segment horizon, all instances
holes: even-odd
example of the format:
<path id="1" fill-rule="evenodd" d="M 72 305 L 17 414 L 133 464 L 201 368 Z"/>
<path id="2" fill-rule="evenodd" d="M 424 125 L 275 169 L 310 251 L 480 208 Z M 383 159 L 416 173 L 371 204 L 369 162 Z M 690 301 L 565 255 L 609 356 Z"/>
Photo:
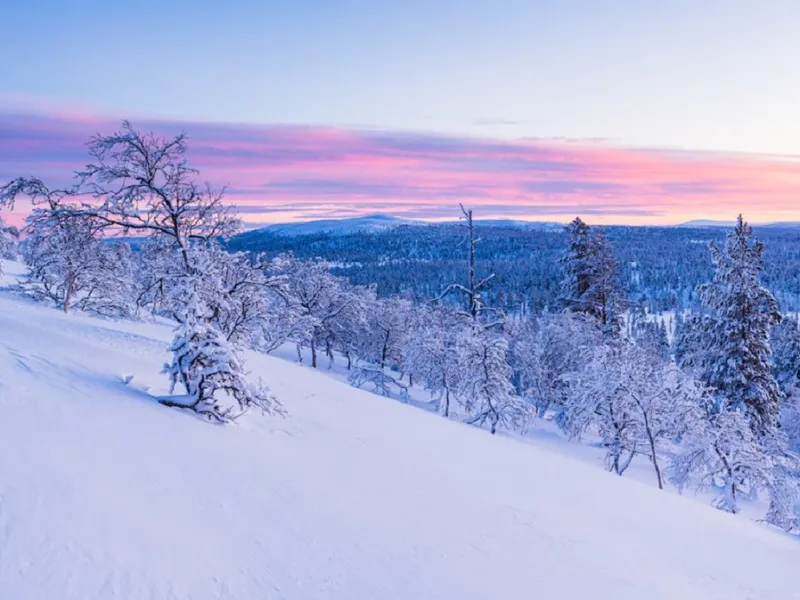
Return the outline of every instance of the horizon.
<path id="1" fill-rule="evenodd" d="M 258 224 L 251 226 L 244 225 L 243 232 L 248 232 L 273 227 L 300 225 L 327 222 L 343 222 L 374 219 L 381 219 L 401 221 L 411 224 L 456 224 L 463 221 L 457 216 L 450 218 L 445 217 L 433 219 L 420 218 L 410 219 L 396 215 L 385 213 L 371 213 L 357 216 L 283 221 L 265 224 Z M 591 226 L 604 227 L 664 227 L 669 228 L 673 227 L 724 228 L 732 227 L 737 223 L 735 218 L 730 220 L 720 219 L 694 219 L 677 223 L 659 224 L 640 224 L 632 225 L 624 223 L 606 223 L 600 224 L 586 223 Z M 504 222 L 534 224 L 567 226 L 573 218 L 582 217 L 578 214 L 568 220 L 552 220 L 517 218 L 494 218 L 475 215 L 473 220 L 477 223 L 488 222 Z M 743 214 L 744 222 L 753 227 L 773 227 L 784 226 L 793 228 L 800 225 L 800 221 L 778 221 L 756 222 L 749 221 Z"/>
<path id="2" fill-rule="evenodd" d="M 306 126 L 252 126 L 180 121 L 141 120 L 136 128 L 170 136 L 186 131 L 189 145 L 188 159 L 200 172 L 200 178 L 218 186 L 229 186 L 225 197 L 241 214 L 247 229 L 279 223 L 363 216 L 380 212 L 404 218 L 439 221 L 458 215 L 458 202 L 469 204 L 482 218 L 539 221 L 569 221 L 577 215 L 596 225 L 677 225 L 690 220 L 729 220 L 741 212 L 753 224 L 800 220 L 800 209 L 795 208 L 800 178 L 800 157 L 622 147 L 577 140 L 502 140 L 473 136 L 447 136 L 430 133 L 356 131 Z M 107 135 L 119 128 L 120 120 L 92 115 L 71 114 L 49 115 L 0 110 L 0 182 L 22 175 L 36 175 L 54 188 L 68 185 L 75 170 L 88 162 L 85 143 L 93 134 Z M 26 213 L 24 204 L 5 218 L 19 225 Z"/>

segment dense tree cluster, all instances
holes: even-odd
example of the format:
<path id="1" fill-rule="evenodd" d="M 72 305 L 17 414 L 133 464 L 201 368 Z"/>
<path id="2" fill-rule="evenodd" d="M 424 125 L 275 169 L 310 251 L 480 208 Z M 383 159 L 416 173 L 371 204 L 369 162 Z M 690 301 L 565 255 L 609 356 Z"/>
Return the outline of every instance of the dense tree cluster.
<path id="1" fill-rule="evenodd" d="M 438 294 L 451 282 L 451 273 L 464 267 L 463 227 L 453 222 L 421 225 L 407 224 L 380 231 L 357 231 L 344 234 L 321 232 L 298 235 L 284 235 L 268 229 L 249 231 L 233 237 L 229 242 L 230 249 L 262 253 L 271 257 L 291 251 L 300 259 L 324 258 L 334 265 L 334 274 L 345 276 L 356 285 L 375 285 L 379 297 L 405 295 L 423 303 Z M 625 289 L 626 299 L 645 306 L 651 312 L 695 310 L 700 302 L 698 287 L 713 277 L 714 267 L 707 245 L 712 241 L 723 242 L 726 230 L 722 227 L 656 227 L 604 226 L 591 229 L 603 232 L 619 265 L 618 277 Z M 564 228 L 545 224 L 513 224 L 476 220 L 480 233 L 480 251 L 475 259 L 478 272 L 494 273 L 494 279 L 483 293 L 486 304 L 523 317 L 560 307 L 562 273 L 559 261 L 569 237 Z M 762 281 L 773 293 L 785 311 L 800 312 L 800 228 L 790 226 L 756 227 L 757 236 L 767 245 Z"/>
<path id="2" fill-rule="evenodd" d="M 742 498 L 761 495 L 771 502 L 767 520 L 788 530 L 797 527 L 800 435 L 800 329 L 796 318 L 782 316 L 777 298 L 763 285 L 764 247 L 741 217 L 723 241 L 711 244 L 709 281 L 697 287 L 695 309 L 681 314 L 674 328 L 651 310 L 652 303 L 626 290 L 620 239 L 575 219 L 561 238 L 561 255 L 539 269 L 558 275 L 545 311 L 507 310 L 509 272 L 497 273 L 478 254 L 493 251 L 477 234 L 472 212 L 463 208 L 464 223 L 448 260 L 458 269 L 443 271 L 431 293 L 379 296 L 375 283 L 360 286 L 337 271 L 339 265 L 286 252 L 267 255 L 222 245 L 238 226 L 235 216 L 223 202 L 223 192 L 199 183 L 186 161 L 186 139 L 141 134 L 125 122 L 120 132 L 90 140 L 92 163 L 79 173 L 74 187 L 53 191 L 36 178 L 17 179 L 0 188 L 0 208 L 12 208 L 17 197 L 28 196 L 34 205 L 24 230 L 21 254 L 30 269 L 14 289 L 65 311 L 77 309 L 112 318 L 167 317 L 176 323 L 170 362 L 163 367 L 172 391 L 161 403 L 190 411 L 219 424 L 232 421 L 251 408 L 282 415 L 281 405 L 262 382 L 247 375 L 244 351 L 271 352 L 288 343 L 314 368 L 343 364 L 353 385 L 408 400 L 416 388 L 426 390 L 440 415 L 487 429 L 524 431 L 536 418 L 552 420 L 569 438 L 593 440 L 604 448 L 607 470 L 622 476 L 637 458 L 646 462 L 657 485 L 714 489 L 718 508 L 737 513 Z M 16 232 L 0 224 L 0 256 L 16 255 Z"/>

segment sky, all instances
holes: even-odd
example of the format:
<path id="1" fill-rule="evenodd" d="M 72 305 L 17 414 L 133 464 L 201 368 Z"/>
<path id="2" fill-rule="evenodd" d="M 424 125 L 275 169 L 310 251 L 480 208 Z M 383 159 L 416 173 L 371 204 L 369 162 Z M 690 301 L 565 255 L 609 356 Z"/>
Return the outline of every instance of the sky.
<path id="1" fill-rule="evenodd" d="M 579 214 L 596 223 L 674 223 L 697 218 L 730 220 L 740 211 L 753 222 L 800 219 L 800 71 L 794 63 L 800 54 L 800 3 L 795 0 L 549 0 L 404 0 L 185 1 L 28 0 L 3 5 L 4 39 L 0 59 L 0 181 L 31 173 L 61 183 L 87 161 L 84 144 L 89 135 L 114 132 L 123 118 L 170 136 L 185 130 L 190 139 L 190 159 L 212 183 L 229 186 L 229 202 L 236 204 L 249 224 L 384 212 L 412 218 L 440 219 L 456 216 L 458 201 L 470 204 L 481 216 L 563 221 Z"/>

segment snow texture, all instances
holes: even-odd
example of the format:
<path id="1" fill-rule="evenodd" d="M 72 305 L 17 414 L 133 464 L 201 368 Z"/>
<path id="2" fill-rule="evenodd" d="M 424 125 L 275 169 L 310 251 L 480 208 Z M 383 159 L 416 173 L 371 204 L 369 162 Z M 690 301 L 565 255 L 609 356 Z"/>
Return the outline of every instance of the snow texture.
<path id="1" fill-rule="evenodd" d="M 503 435 L 496 435 L 357 389 L 304 366 L 253 353 L 247 355 L 249 370 L 266 381 L 289 413 L 284 419 L 251 412 L 231 426 L 213 426 L 184 412 L 159 405 L 154 398 L 167 392 L 168 380 L 159 374 L 173 333 L 170 325 L 105 321 L 80 314 L 64 313 L 0 292 L 0 598 L 14 600 L 177 599 L 452 599 L 523 598 L 618 600 L 786 600 L 800 597 L 797 575 L 800 546 L 795 538 L 757 524 Z M 21 271 L 17 265 L 5 263 L 7 274 Z"/>

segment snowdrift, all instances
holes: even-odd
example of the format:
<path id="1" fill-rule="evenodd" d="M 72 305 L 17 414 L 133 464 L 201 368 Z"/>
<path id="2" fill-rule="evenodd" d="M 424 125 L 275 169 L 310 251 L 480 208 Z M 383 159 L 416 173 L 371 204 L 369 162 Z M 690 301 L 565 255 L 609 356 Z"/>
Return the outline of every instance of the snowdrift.
<path id="1" fill-rule="evenodd" d="M 0 297 L 0 598 L 11 600 L 174 599 L 513 599 L 788 600 L 799 597 L 800 542 L 790 536 L 542 449 L 481 431 L 350 387 L 303 366 L 263 356 L 249 355 L 249 369 L 267 381 L 290 415 L 282 419 L 251 414 L 234 426 L 218 427 L 157 404 L 152 398 L 166 392 L 166 378 L 159 375 L 171 331 L 168 325 L 117 323 L 61 313 L 3 293 Z"/>

